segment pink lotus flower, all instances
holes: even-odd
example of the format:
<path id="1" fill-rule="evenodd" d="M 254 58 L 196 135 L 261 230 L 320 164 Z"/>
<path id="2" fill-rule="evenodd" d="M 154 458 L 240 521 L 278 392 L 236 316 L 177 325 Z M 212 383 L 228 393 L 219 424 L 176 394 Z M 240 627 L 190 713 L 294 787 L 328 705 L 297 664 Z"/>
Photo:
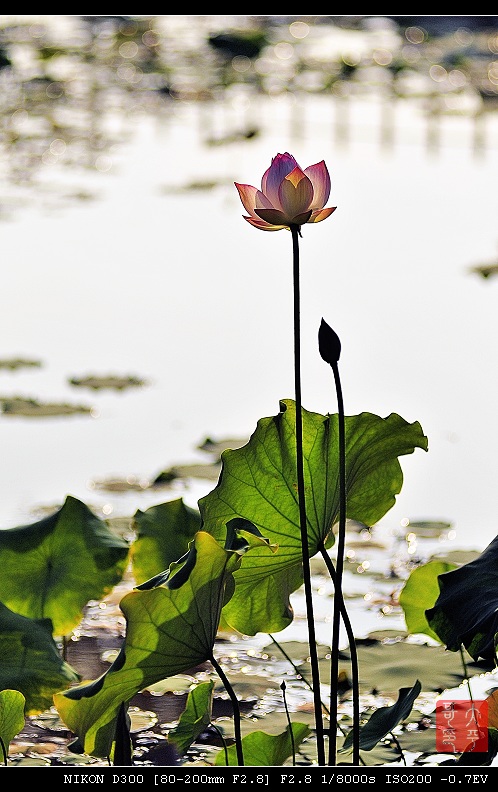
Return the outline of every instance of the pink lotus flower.
<path id="1" fill-rule="evenodd" d="M 293 156 L 287 153 L 275 155 L 270 166 L 263 175 L 260 190 L 250 185 L 235 183 L 242 203 L 249 216 L 244 216 L 245 220 L 255 227 L 267 231 L 276 231 L 293 226 L 300 226 L 306 223 L 317 223 L 327 218 L 335 211 L 336 207 L 324 208 L 330 193 L 330 176 L 323 160 L 302 170 Z"/>

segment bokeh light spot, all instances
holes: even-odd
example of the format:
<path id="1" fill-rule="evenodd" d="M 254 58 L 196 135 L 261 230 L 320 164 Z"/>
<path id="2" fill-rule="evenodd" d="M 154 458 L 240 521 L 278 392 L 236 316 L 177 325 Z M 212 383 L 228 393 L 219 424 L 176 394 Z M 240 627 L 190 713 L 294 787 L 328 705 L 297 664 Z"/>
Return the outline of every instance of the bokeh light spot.
<path id="1" fill-rule="evenodd" d="M 435 64 L 430 67 L 429 72 L 430 76 L 434 81 L 438 82 L 442 82 L 447 79 L 448 73 L 445 68 L 438 64 Z"/>
<path id="2" fill-rule="evenodd" d="M 405 32 L 405 36 L 408 41 L 413 44 L 419 44 L 423 42 L 425 38 L 425 32 L 422 28 L 414 26 L 409 26 Z"/>
<path id="3" fill-rule="evenodd" d="M 129 41 L 121 44 L 119 48 L 119 54 L 124 58 L 130 59 L 135 57 L 138 52 L 138 45 L 133 41 Z"/>
<path id="4" fill-rule="evenodd" d="M 236 55 L 232 60 L 232 66 L 234 70 L 240 73 L 247 72 L 251 67 L 251 62 L 250 58 L 244 55 Z"/>
<path id="5" fill-rule="evenodd" d="M 280 42 L 274 46 L 274 50 L 275 54 L 279 59 L 283 60 L 287 60 L 293 57 L 293 49 L 292 45 L 286 42 Z"/>
<path id="6" fill-rule="evenodd" d="M 389 65 L 392 61 L 393 57 L 391 52 L 385 49 L 376 49 L 373 53 L 373 59 L 378 65 L 385 66 Z"/>
<path id="7" fill-rule="evenodd" d="M 289 27 L 289 31 L 292 36 L 297 39 L 303 39 L 308 35 L 310 30 L 309 25 L 300 21 L 296 21 L 291 23 Z"/>

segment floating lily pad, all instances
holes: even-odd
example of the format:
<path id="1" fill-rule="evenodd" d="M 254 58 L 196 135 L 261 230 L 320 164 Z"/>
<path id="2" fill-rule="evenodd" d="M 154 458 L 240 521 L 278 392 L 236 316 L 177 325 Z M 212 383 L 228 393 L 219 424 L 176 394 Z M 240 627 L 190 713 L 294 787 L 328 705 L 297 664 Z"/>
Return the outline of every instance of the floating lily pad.
<path id="1" fill-rule="evenodd" d="M 405 534 L 414 534 L 418 537 L 423 538 L 436 538 L 451 529 L 452 523 L 444 521 L 432 520 L 433 521 L 426 520 L 428 521 L 410 521 L 405 530 Z"/>
<path id="2" fill-rule="evenodd" d="M 72 753 L 65 753 L 57 758 L 58 764 L 76 766 L 80 765 L 84 765 L 99 766 L 99 764 L 94 757 L 88 756 L 84 754 L 79 755 Z"/>
<path id="3" fill-rule="evenodd" d="M 73 377 L 68 380 L 72 386 L 88 388 L 94 390 L 99 390 L 108 389 L 121 391 L 129 388 L 142 387 L 147 384 L 146 380 L 133 376 L 99 375 L 90 375 L 82 378 Z"/>
<path id="4" fill-rule="evenodd" d="M 309 648 L 307 642 L 293 641 L 287 641 L 280 643 L 270 643 L 263 648 L 263 652 L 279 660 L 289 658 L 295 663 L 299 664 L 304 662 L 309 656 Z M 317 654 L 319 659 L 325 659 L 330 656 L 330 648 L 326 646 L 317 644 Z"/>
<path id="5" fill-rule="evenodd" d="M 40 367 L 42 362 L 38 360 L 19 358 L 8 358 L 6 359 L 0 359 L 0 369 L 16 370 L 20 368 Z"/>
<path id="6" fill-rule="evenodd" d="M 439 691 L 456 686 L 462 682 L 464 674 L 460 655 L 445 651 L 444 647 L 398 641 L 385 643 L 368 638 L 357 640 L 360 692 L 365 694 L 374 690 L 386 696 L 396 697 L 400 688 L 413 685 L 418 678 L 424 691 Z M 340 653 L 339 670 L 350 674 L 349 649 Z M 320 660 L 320 671 L 322 679 L 327 679 L 330 672 L 330 661 Z M 305 676 L 309 676 L 309 667 L 307 663 L 302 669 Z M 467 663 L 467 669 L 480 670 L 475 664 Z"/>
<path id="7" fill-rule="evenodd" d="M 76 414 L 93 414 L 93 408 L 87 405 L 62 403 L 42 402 L 32 398 L 17 396 L 5 396 L 0 398 L 0 408 L 3 414 L 7 416 L 37 417 L 45 417 L 64 416 Z"/>
<path id="8" fill-rule="evenodd" d="M 194 478 L 217 481 L 222 467 L 219 463 L 203 464 L 194 463 L 189 465 L 180 465 L 172 467 L 158 474 L 154 479 L 152 483 L 155 487 L 168 484 L 177 479 Z"/>
<path id="9" fill-rule="evenodd" d="M 221 146 L 255 138 L 259 135 L 259 129 L 251 127 L 245 130 L 235 131 L 231 134 L 217 137 L 210 137 L 205 141 L 207 146 Z"/>
<path id="10" fill-rule="evenodd" d="M 401 734 L 397 734 L 398 741 L 404 751 L 419 754 L 432 754 L 436 753 L 436 731 L 434 726 L 427 728 L 405 729 Z"/>
<path id="11" fill-rule="evenodd" d="M 50 766 L 51 764 L 50 758 L 39 758 L 23 757 L 18 760 L 14 759 L 14 760 L 11 759 L 9 763 L 13 766 L 20 767 L 45 766 Z"/>
<path id="12" fill-rule="evenodd" d="M 134 733 L 150 729 L 157 724 L 158 719 L 156 713 L 142 710 L 137 707 L 128 707 L 128 714 L 130 718 L 130 732 Z"/>
<path id="13" fill-rule="evenodd" d="M 230 438 L 214 439 L 207 436 L 202 443 L 198 445 L 198 449 L 206 452 L 210 454 L 214 454 L 217 458 L 221 459 L 221 454 L 228 449 L 237 449 L 242 447 L 248 442 L 247 438 Z"/>
<path id="14" fill-rule="evenodd" d="M 457 550 L 451 550 L 446 552 L 436 553 L 432 556 L 432 560 L 436 560 L 457 566 L 461 566 L 477 559 L 480 555 L 482 551 L 466 549 L 459 549 Z"/>
<path id="15" fill-rule="evenodd" d="M 159 696 L 168 693 L 172 693 L 176 694 L 183 693 L 188 693 L 192 687 L 196 684 L 196 680 L 194 676 L 182 675 L 174 675 L 144 688 L 144 690 L 149 692 L 155 696 Z"/>
<path id="16" fill-rule="evenodd" d="M 162 188 L 162 192 L 165 194 L 169 194 L 204 191 L 210 191 L 221 185 L 223 182 L 217 179 L 206 179 L 204 180 L 194 180 L 181 185 L 167 185 Z"/>
<path id="17" fill-rule="evenodd" d="M 406 640 L 410 635 L 407 631 L 397 630 L 392 630 L 386 629 L 384 630 L 376 630 L 368 634 L 368 639 L 374 639 L 381 642 L 386 643 L 394 643 Z"/>
<path id="18" fill-rule="evenodd" d="M 498 263 L 490 263 L 473 266 L 470 270 L 470 272 L 477 274 L 481 276 L 486 279 L 493 275 L 498 274 Z"/>
<path id="19" fill-rule="evenodd" d="M 52 707 L 32 717 L 30 721 L 41 729 L 53 732 L 68 732 L 67 726 L 61 720 L 56 710 Z"/>
<path id="20" fill-rule="evenodd" d="M 230 672 L 230 683 L 236 692 L 239 702 L 246 702 L 254 705 L 258 697 L 261 697 L 270 692 L 274 692 L 278 691 L 279 697 L 283 703 L 282 695 L 279 689 L 279 683 L 275 680 L 270 679 L 268 675 L 263 673 L 256 673 L 254 668 L 251 674 L 231 669 Z M 227 696 L 226 692 L 222 684 L 217 682 L 215 688 L 215 695 Z"/>
<path id="21" fill-rule="evenodd" d="M 136 491 L 140 492 L 149 488 L 150 484 L 149 480 L 139 478 L 133 475 L 131 475 L 124 478 L 113 477 L 97 480 L 93 480 L 90 484 L 91 488 L 103 491 L 119 493 L 121 492 Z"/>

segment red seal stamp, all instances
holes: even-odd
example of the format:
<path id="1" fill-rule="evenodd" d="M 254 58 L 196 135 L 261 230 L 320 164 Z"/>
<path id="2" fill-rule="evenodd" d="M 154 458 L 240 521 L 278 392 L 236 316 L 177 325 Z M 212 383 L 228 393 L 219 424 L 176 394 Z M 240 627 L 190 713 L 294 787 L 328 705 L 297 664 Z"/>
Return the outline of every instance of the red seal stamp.
<path id="1" fill-rule="evenodd" d="M 453 699 L 439 699 L 436 706 L 436 750 L 440 753 L 460 753 L 464 752 L 485 753 L 488 749 L 488 704 L 487 700 Z"/>

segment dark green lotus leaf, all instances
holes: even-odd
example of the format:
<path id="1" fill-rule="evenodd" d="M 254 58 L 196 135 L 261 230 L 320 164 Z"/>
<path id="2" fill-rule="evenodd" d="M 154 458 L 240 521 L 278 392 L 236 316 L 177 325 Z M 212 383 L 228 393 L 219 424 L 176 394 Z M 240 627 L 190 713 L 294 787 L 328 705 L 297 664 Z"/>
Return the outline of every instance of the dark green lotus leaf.
<path id="1" fill-rule="evenodd" d="M 237 590 L 230 604 L 230 613 L 224 616 L 232 627 L 250 636 L 258 632 L 278 632 L 293 620 L 288 594 L 301 585 L 301 540 L 297 491 L 295 425 L 295 404 L 291 399 L 280 402 L 280 411 L 277 416 L 261 419 L 248 443 L 241 448 L 223 451 L 221 475 L 217 486 L 198 502 L 204 529 L 222 541 L 229 520 L 238 516 L 250 520 L 278 551 L 275 555 L 264 548 L 247 556 L 236 575 Z M 418 423 L 409 424 L 395 413 L 384 419 L 369 413 L 346 417 L 347 517 L 372 526 L 393 506 L 404 479 L 397 456 L 412 453 L 416 447 L 427 449 L 427 441 Z M 334 539 L 333 528 L 339 514 L 338 416 L 317 414 L 303 410 L 303 443 L 309 555 L 315 555 L 320 545 L 332 546 Z"/>
<path id="2" fill-rule="evenodd" d="M 90 599 L 102 599 L 120 581 L 127 564 L 129 548 L 125 541 L 109 530 L 105 522 L 97 517 L 83 502 L 69 496 L 63 505 L 56 513 L 33 524 L 0 531 L 0 600 L 12 610 L 31 619 L 51 619 L 53 627 L 53 634 L 59 636 L 68 635 L 81 620 L 83 608 Z"/>
<path id="3" fill-rule="evenodd" d="M 474 742 L 469 742 L 467 749 L 462 752 L 456 763 L 457 765 L 472 766 L 482 766 L 491 765 L 498 752 L 498 689 L 494 689 L 486 698 L 487 706 L 487 711 L 486 724 L 483 718 L 482 731 L 487 727 L 487 751 L 477 752 L 472 750 L 475 746 Z"/>
<path id="4" fill-rule="evenodd" d="M 51 706 L 53 693 L 79 680 L 79 675 L 61 657 L 52 636 L 52 626 L 50 620 L 32 620 L 14 613 L 0 602 L 0 690 L 16 690 L 23 694 L 25 701 L 25 715 L 38 714 Z"/>
<path id="5" fill-rule="evenodd" d="M 403 688 L 399 690 L 398 699 L 394 705 L 381 707 L 375 710 L 365 724 L 360 728 L 359 741 L 359 749 L 368 751 L 375 747 L 382 739 L 407 718 L 411 711 L 415 700 L 421 692 L 421 684 L 418 680 L 411 688 Z M 353 732 L 349 731 L 341 750 L 346 751 L 353 745 Z"/>
<path id="6" fill-rule="evenodd" d="M 433 607 L 425 611 L 429 625 L 448 650 L 456 652 L 463 645 L 474 660 L 483 659 L 493 660 L 495 656 L 495 636 L 498 631 L 498 537 L 495 538 L 478 558 L 438 577 L 440 593 Z"/>
<path id="7" fill-rule="evenodd" d="M 457 766 L 471 767 L 474 766 L 490 766 L 495 764 L 493 761 L 498 753 L 498 733 L 493 729 L 488 729 L 488 748 L 486 752 L 472 752 L 472 742 L 469 746 L 469 750 L 462 752 L 456 762 Z"/>
<path id="8" fill-rule="evenodd" d="M 139 510 L 135 513 L 133 526 L 136 532 L 136 538 L 131 547 L 131 556 L 134 578 L 140 584 L 169 568 L 170 564 L 180 558 L 188 550 L 188 545 L 200 527 L 200 516 L 198 511 L 188 507 L 181 498 L 148 508 L 145 512 Z"/>
<path id="9" fill-rule="evenodd" d="M 292 723 L 292 734 L 289 727 L 281 734 L 273 735 L 260 731 L 252 732 L 242 739 L 242 746 L 244 762 L 244 766 L 259 766 L 263 767 L 280 766 L 296 751 L 305 738 L 312 734 L 309 726 L 302 723 Z M 238 766 L 236 746 L 232 745 L 228 749 L 228 766 Z M 225 751 L 221 749 L 216 758 L 215 766 L 226 766 Z"/>
<path id="10" fill-rule="evenodd" d="M 189 692 L 185 709 L 180 718 L 177 726 L 168 732 L 168 741 L 174 743 L 177 748 L 180 755 L 184 755 L 198 736 L 204 732 L 211 722 L 212 702 L 214 685 L 214 681 L 197 684 L 194 689 Z"/>
<path id="11" fill-rule="evenodd" d="M 192 565 L 188 560 L 171 564 L 170 575 L 165 584 L 155 588 L 132 591 L 121 600 L 120 606 L 126 618 L 127 628 L 124 646 L 107 672 L 95 681 L 55 694 L 54 701 L 61 718 L 79 739 L 73 749 L 104 758 L 110 754 L 116 716 L 120 704 L 130 700 L 136 693 L 165 678 L 186 672 L 211 658 L 222 607 L 234 587 L 233 574 L 240 564 L 243 550 L 226 551 L 211 535 L 198 531 L 190 547 L 189 555 L 196 560 Z M 183 566 L 188 566 L 189 572 L 179 587 L 174 579 L 182 574 Z"/>
<path id="12" fill-rule="evenodd" d="M 434 560 L 412 570 L 399 595 L 399 601 L 404 613 L 407 629 L 410 634 L 423 634 L 439 641 L 438 635 L 429 627 L 425 613 L 428 609 L 434 605 L 439 595 L 438 576 L 457 568 L 457 565 L 441 561 Z"/>
<path id="13" fill-rule="evenodd" d="M 25 717 L 24 713 L 25 705 L 25 697 L 20 691 L 11 689 L 5 689 L 0 691 L 0 761 L 6 762 L 9 744 L 14 737 L 22 730 L 25 724 Z"/>

